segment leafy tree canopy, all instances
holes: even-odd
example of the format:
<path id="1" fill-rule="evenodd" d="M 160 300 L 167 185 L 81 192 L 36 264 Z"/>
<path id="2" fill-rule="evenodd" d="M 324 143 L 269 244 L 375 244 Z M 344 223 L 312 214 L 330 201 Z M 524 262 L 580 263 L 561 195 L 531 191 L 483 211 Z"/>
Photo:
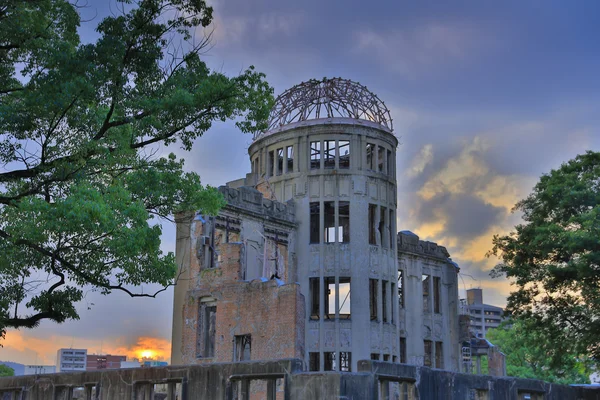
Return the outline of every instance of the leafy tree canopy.
<path id="1" fill-rule="evenodd" d="M 167 286 L 173 284 L 177 269 L 173 254 L 159 251 L 161 226 L 150 221 L 154 218 L 166 218 L 183 209 L 215 214 L 224 202 L 215 189 L 201 186 L 198 174 L 183 172 L 183 159 L 155 156 L 159 146 L 179 142 L 185 150 L 216 121 L 235 119 L 242 132 L 264 131 L 272 99 L 272 89 L 252 67 L 234 78 L 209 70 L 200 56 L 208 41 L 194 35 L 212 21 L 212 9 L 202 0 L 122 0 L 122 13 L 101 20 L 96 28 L 99 38 L 93 43 L 82 43 L 77 33 L 81 22 L 76 5 L 66 0 L 13 0 L 0 4 L 0 194 L 0 336 L 6 328 L 35 327 L 43 318 L 59 322 L 79 318 L 74 304 L 82 299 L 84 286 L 107 294 L 119 289 L 133 296 L 155 296 L 131 292 L 132 286 L 151 283 Z"/>
<path id="2" fill-rule="evenodd" d="M 10 367 L 3 364 L 0 364 L 0 377 L 14 376 L 14 372 L 13 368 Z"/>
<path id="3" fill-rule="evenodd" d="M 515 227 L 515 231 L 507 235 L 494 237 L 492 254 L 500 256 L 502 262 L 493 270 L 493 275 L 504 275 L 513 280 L 516 288 L 508 298 L 508 312 L 517 317 L 528 320 L 557 347 L 566 342 L 577 344 L 581 353 L 592 354 L 597 360 L 600 353 L 600 153 L 588 151 L 542 177 L 530 195 L 516 205 L 515 209 L 523 213 L 524 223 Z"/>
<path id="4" fill-rule="evenodd" d="M 578 353 L 578 347 L 575 343 L 569 342 L 555 343 L 549 340 L 545 332 L 537 329 L 534 321 L 530 320 L 504 321 L 498 328 L 489 330 L 486 334 L 486 339 L 498 347 L 506 356 L 507 375 L 524 378 L 535 379 L 564 384 L 589 383 L 589 376 L 592 372 L 590 368 L 591 364 L 590 359 L 584 355 Z"/>

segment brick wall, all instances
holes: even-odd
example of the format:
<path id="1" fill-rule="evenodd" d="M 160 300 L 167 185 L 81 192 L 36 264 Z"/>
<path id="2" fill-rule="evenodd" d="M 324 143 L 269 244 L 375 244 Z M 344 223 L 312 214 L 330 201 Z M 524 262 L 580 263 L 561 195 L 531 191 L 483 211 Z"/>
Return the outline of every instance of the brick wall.
<path id="1" fill-rule="evenodd" d="M 240 262 L 243 245 L 239 243 L 220 243 L 219 248 L 220 260 L 218 268 L 200 270 L 197 285 L 191 284 L 188 292 L 184 309 L 183 351 L 184 363 L 189 364 L 212 362 L 229 362 L 233 360 L 235 335 L 252 335 L 251 360 L 295 358 L 304 358 L 304 299 L 297 284 L 282 284 L 275 280 L 258 279 L 250 282 L 239 281 Z M 216 317 L 215 353 L 213 358 L 196 358 L 196 345 L 198 337 L 198 322 L 200 298 L 213 298 L 217 308 Z"/>

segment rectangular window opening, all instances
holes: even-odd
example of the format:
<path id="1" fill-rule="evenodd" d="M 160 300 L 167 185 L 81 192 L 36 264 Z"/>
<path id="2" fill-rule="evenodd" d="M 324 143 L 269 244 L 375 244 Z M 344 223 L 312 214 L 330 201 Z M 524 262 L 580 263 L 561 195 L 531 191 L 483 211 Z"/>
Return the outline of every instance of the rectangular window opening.
<path id="1" fill-rule="evenodd" d="M 313 320 L 318 320 L 320 317 L 320 300 L 319 302 L 320 296 L 320 278 L 310 278 L 309 281 L 310 288 L 311 310 L 311 314 L 310 318 Z"/>
<path id="2" fill-rule="evenodd" d="M 375 279 L 369 279 L 369 297 L 370 315 L 370 319 L 375 322 L 378 318 L 377 297 L 377 285 L 378 281 Z"/>
<path id="3" fill-rule="evenodd" d="M 389 234 L 389 246 L 391 250 L 392 248 L 393 250 L 395 241 L 396 235 L 394 227 L 395 225 L 394 212 L 393 210 L 389 210 L 389 220 L 388 224 Z"/>
<path id="4" fill-rule="evenodd" d="M 443 342 L 436 341 L 435 344 L 435 368 L 443 369 L 444 367 L 443 346 Z"/>
<path id="5" fill-rule="evenodd" d="M 390 298 L 391 302 L 390 300 L 391 308 L 390 306 L 391 314 L 391 323 L 394 324 L 395 324 L 395 315 L 396 311 L 394 308 L 393 295 L 396 289 L 396 287 L 394 283 L 391 283 Z"/>
<path id="6" fill-rule="evenodd" d="M 324 237 L 325 243 L 334 243 L 336 240 L 335 234 L 336 230 L 335 223 L 335 202 L 324 202 Z"/>
<path id="7" fill-rule="evenodd" d="M 205 357 L 214 357 L 215 338 L 216 328 L 216 306 L 207 306 L 205 309 Z"/>
<path id="8" fill-rule="evenodd" d="M 369 228 L 369 244 L 373 245 L 377 245 L 376 238 L 376 231 L 375 224 L 376 212 L 377 206 L 374 204 L 369 204 L 368 220 Z"/>
<path id="9" fill-rule="evenodd" d="M 371 170 L 375 170 L 374 166 L 375 152 L 375 145 L 371 143 L 367 143 L 366 146 L 366 168 Z"/>
<path id="10" fill-rule="evenodd" d="M 310 202 L 310 243 L 312 244 L 320 242 L 320 231 L 319 227 L 320 223 L 320 202 Z"/>
<path id="11" fill-rule="evenodd" d="M 350 319 L 351 313 L 351 285 L 350 278 L 339 278 L 339 309 L 338 311 L 340 319 Z"/>
<path id="12" fill-rule="evenodd" d="M 338 286 L 339 288 L 339 293 L 336 292 L 335 277 L 325 277 L 325 295 L 324 304 L 326 307 L 325 317 L 329 319 L 333 319 L 337 316 L 335 314 L 336 298 L 339 305 L 338 313 L 339 319 L 350 319 L 351 313 L 351 289 L 350 278 L 340 277 Z"/>
<path id="13" fill-rule="evenodd" d="M 336 369 L 335 353 L 333 352 L 325 352 L 323 353 L 324 359 L 324 371 L 335 371 Z"/>
<path id="14" fill-rule="evenodd" d="M 383 357 L 383 361 L 388 362 L 390 358 L 389 354 L 384 354 Z"/>
<path id="15" fill-rule="evenodd" d="M 351 353 L 349 352 L 341 352 L 339 353 L 340 357 L 340 371 L 345 372 L 351 372 Z"/>
<path id="16" fill-rule="evenodd" d="M 431 312 L 430 303 L 429 289 L 430 283 L 430 276 L 426 274 L 422 274 L 422 280 L 423 302 L 423 311 L 426 312 Z"/>
<path id="17" fill-rule="evenodd" d="M 393 173 L 394 169 L 392 153 L 390 150 L 387 150 L 387 173 L 389 177 L 393 177 Z"/>
<path id="18" fill-rule="evenodd" d="M 407 351 L 406 338 L 402 337 L 400 337 L 400 344 L 399 342 L 400 348 L 400 363 L 406 364 L 407 362 Z"/>
<path id="19" fill-rule="evenodd" d="M 440 277 L 433 277 L 433 295 L 434 309 L 434 313 L 440 313 L 440 306 L 441 286 Z"/>
<path id="20" fill-rule="evenodd" d="M 286 150 L 287 154 L 287 173 L 292 173 L 294 170 L 294 157 L 293 146 L 287 146 Z"/>
<path id="21" fill-rule="evenodd" d="M 235 335 L 235 345 L 234 350 L 235 354 L 234 357 L 234 361 L 246 361 L 251 360 L 251 335 L 247 334 L 248 335 Z"/>
<path id="22" fill-rule="evenodd" d="M 350 202 L 340 201 L 338 210 L 339 214 L 339 238 L 341 243 L 350 243 Z"/>
<path id="23" fill-rule="evenodd" d="M 283 171 L 284 161 L 284 152 L 283 148 L 279 148 L 278 150 L 277 148 L 277 168 L 276 175 L 282 175 Z"/>
<path id="24" fill-rule="evenodd" d="M 432 341 L 428 340 L 424 340 L 424 358 L 423 365 L 427 367 L 431 367 L 432 365 Z"/>
<path id="25" fill-rule="evenodd" d="M 383 247 L 387 248 L 387 239 L 385 233 L 386 229 L 385 228 L 385 222 L 386 208 L 384 207 L 380 207 L 380 218 L 378 226 L 379 235 L 381 242 L 382 247 Z"/>
<path id="26" fill-rule="evenodd" d="M 403 271 L 399 269 L 398 274 L 398 281 L 397 285 L 398 291 L 398 298 L 399 308 L 404 308 L 404 290 L 403 292 L 404 280 Z"/>
<path id="27" fill-rule="evenodd" d="M 314 142 L 310 142 L 310 168 L 313 169 L 320 169 L 321 167 L 321 143 L 320 141 L 316 141 Z"/>
<path id="28" fill-rule="evenodd" d="M 217 308 L 214 302 L 208 302 L 201 298 L 198 303 L 198 317 L 196 353 L 198 358 L 209 358 L 214 357 L 216 326 L 216 310 Z"/>
<path id="29" fill-rule="evenodd" d="M 327 169 L 331 169 L 335 168 L 335 161 L 336 145 L 336 141 L 334 140 L 328 140 L 324 141 L 324 168 Z"/>
<path id="30" fill-rule="evenodd" d="M 380 172 L 384 172 L 384 164 L 385 152 L 385 148 L 381 146 L 378 147 L 377 171 Z"/>
<path id="31" fill-rule="evenodd" d="M 320 369 L 320 353 L 318 352 L 310 352 L 309 355 L 309 371 L 319 371 Z"/>
<path id="32" fill-rule="evenodd" d="M 342 169 L 349 169 L 350 165 L 350 142 L 348 141 L 339 141 L 339 168 Z"/>
<path id="33" fill-rule="evenodd" d="M 268 154 L 268 176 L 274 176 L 275 170 L 274 172 L 275 163 L 274 156 L 275 158 L 275 153 L 274 151 L 270 151 Z"/>
<path id="34" fill-rule="evenodd" d="M 384 323 L 387 323 L 388 321 L 387 313 L 388 309 L 387 304 L 387 285 L 388 281 L 382 280 L 382 319 Z"/>
<path id="35" fill-rule="evenodd" d="M 376 360 L 377 362 L 380 358 L 380 355 L 377 353 L 371 353 L 370 358 L 372 360 Z"/>

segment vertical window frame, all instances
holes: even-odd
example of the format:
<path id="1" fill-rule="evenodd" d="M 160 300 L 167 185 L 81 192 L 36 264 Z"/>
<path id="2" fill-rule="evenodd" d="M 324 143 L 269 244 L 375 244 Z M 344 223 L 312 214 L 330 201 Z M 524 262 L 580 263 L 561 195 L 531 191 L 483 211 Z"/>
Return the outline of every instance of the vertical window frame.
<path id="1" fill-rule="evenodd" d="M 368 213 L 368 218 L 369 240 L 369 244 L 372 245 L 377 245 L 376 232 L 377 231 L 376 227 L 377 205 L 375 204 L 369 204 Z"/>
<path id="2" fill-rule="evenodd" d="M 290 173 L 294 172 L 294 146 L 292 145 L 288 145 L 290 146 L 286 146 L 285 151 L 286 159 L 285 163 L 286 167 L 286 173 Z"/>
<path id="3" fill-rule="evenodd" d="M 320 290 L 320 277 L 313 277 L 309 279 L 309 289 L 311 302 L 310 307 L 311 305 L 310 312 L 311 310 L 310 319 L 313 320 L 320 320 L 320 301 L 321 297 Z"/>
<path id="4" fill-rule="evenodd" d="M 338 201 L 338 218 L 339 222 L 338 231 L 338 238 L 341 239 L 341 243 L 350 243 L 350 202 L 346 201 Z"/>
<path id="5" fill-rule="evenodd" d="M 434 313 L 439 314 L 441 313 L 441 278 L 434 275 L 433 280 L 433 309 Z"/>
<path id="6" fill-rule="evenodd" d="M 336 209 L 334 201 L 327 201 L 323 203 L 323 221 L 324 225 L 323 230 L 323 237 L 324 243 L 335 243 L 337 240 L 336 236 L 337 229 L 336 224 L 335 213 Z"/>
<path id="7" fill-rule="evenodd" d="M 369 298 L 370 320 L 373 321 L 378 321 L 378 303 L 377 299 L 378 287 L 378 279 L 369 279 Z"/>
<path id="8" fill-rule="evenodd" d="M 321 169 L 322 154 L 322 150 L 321 141 L 312 141 L 309 143 L 310 149 L 309 155 L 310 159 L 310 170 L 317 170 Z"/>
<path id="9" fill-rule="evenodd" d="M 351 165 L 351 145 L 349 140 L 339 140 L 338 144 L 339 162 L 338 160 L 339 169 L 349 169 Z"/>
<path id="10" fill-rule="evenodd" d="M 275 175 L 280 177 L 283 173 L 284 163 L 284 148 L 278 148 L 276 151 L 276 162 L 277 160 L 276 167 L 276 171 Z"/>
<path id="11" fill-rule="evenodd" d="M 323 169 L 336 169 L 336 161 L 337 145 L 336 140 L 323 140 Z"/>
<path id="12" fill-rule="evenodd" d="M 373 143 L 366 143 L 365 147 L 366 155 L 366 168 L 373 171 L 375 170 L 374 165 L 375 167 L 376 148 L 377 146 Z"/>
<path id="13" fill-rule="evenodd" d="M 320 235 L 321 231 L 320 226 L 320 211 L 321 207 L 320 202 L 310 202 L 309 205 L 310 209 L 309 210 L 310 217 L 309 232 L 309 244 L 316 244 L 320 243 Z"/>

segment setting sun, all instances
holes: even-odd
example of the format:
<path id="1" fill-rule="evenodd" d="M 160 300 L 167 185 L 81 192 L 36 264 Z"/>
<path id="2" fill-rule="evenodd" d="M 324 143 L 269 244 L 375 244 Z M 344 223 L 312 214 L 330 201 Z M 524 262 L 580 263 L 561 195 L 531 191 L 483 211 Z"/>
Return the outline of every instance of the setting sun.
<path id="1" fill-rule="evenodd" d="M 154 352 L 151 350 L 142 350 L 140 353 L 141 358 L 152 358 L 154 356 Z"/>

